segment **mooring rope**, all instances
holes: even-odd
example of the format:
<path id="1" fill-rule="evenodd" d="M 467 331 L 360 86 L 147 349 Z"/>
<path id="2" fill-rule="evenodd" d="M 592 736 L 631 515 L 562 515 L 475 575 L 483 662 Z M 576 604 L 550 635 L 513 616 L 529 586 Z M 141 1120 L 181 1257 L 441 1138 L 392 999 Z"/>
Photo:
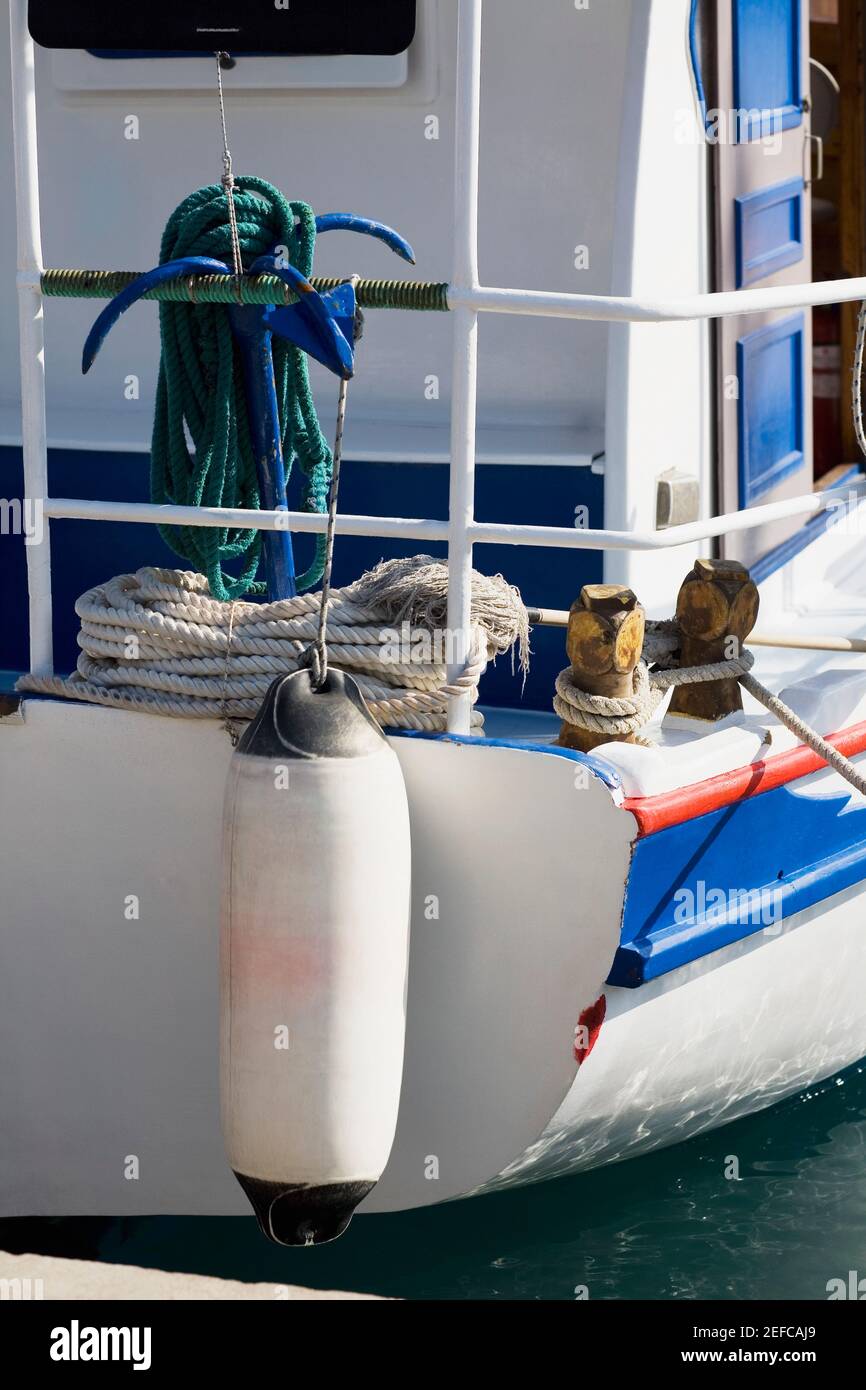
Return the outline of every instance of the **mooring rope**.
<path id="1" fill-rule="evenodd" d="M 119 576 L 81 596 L 74 607 L 81 623 L 77 669 L 71 677 L 24 675 L 17 684 L 19 690 L 170 716 L 249 719 L 255 715 L 274 677 L 300 668 L 305 650 L 319 637 L 320 594 L 307 594 L 267 604 L 238 600 L 228 604 L 214 599 L 202 574 L 146 567 L 135 574 Z M 518 591 L 499 576 L 472 575 L 472 634 L 469 660 L 460 676 L 449 683 L 445 613 L 448 579 L 447 566 L 425 555 L 382 563 L 350 586 L 331 591 L 328 633 L 329 662 L 355 676 L 373 714 L 385 726 L 431 731 L 446 729 L 448 697 L 469 693 L 475 703 L 479 680 L 489 660 L 519 644 L 522 668 L 528 659 L 528 617 Z M 483 716 L 473 710 L 473 728 L 483 727 Z"/>
<path id="2" fill-rule="evenodd" d="M 612 698 L 589 694 L 577 687 L 571 666 L 559 674 L 553 703 L 555 711 L 566 722 L 611 737 L 636 734 L 651 720 L 667 691 L 673 687 L 725 679 L 735 679 L 797 738 L 866 797 L 866 779 L 850 761 L 753 675 L 754 654 L 746 648 L 729 660 L 688 667 L 673 665 L 650 670 L 647 663 L 670 659 L 679 648 L 678 628 L 675 619 L 647 623 L 643 658 L 634 671 L 634 694 L 628 697 Z"/>
<path id="3" fill-rule="evenodd" d="M 663 697 L 663 691 L 652 686 L 647 665 L 641 660 L 635 669 L 633 695 L 623 697 L 607 697 L 583 691 L 575 682 L 571 666 L 562 671 L 556 679 L 553 706 L 556 713 L 562 720 L 595 733 L 608 735 L 612 738 L 636 733 L 651 719 Z"/>

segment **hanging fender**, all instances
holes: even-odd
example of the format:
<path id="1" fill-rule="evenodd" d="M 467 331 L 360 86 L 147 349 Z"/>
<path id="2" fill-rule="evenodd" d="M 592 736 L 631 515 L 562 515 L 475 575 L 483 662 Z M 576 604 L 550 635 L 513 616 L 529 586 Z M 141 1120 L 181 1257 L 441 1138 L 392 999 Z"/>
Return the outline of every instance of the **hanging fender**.
<path id="1" fill-rule="evenodd" d="M 410 908 L 410 836 L 406 793 L 398 760 L 351 677 L 332 668 L 317 691 L 306 669 L 276 679 L 232 756 L 225 799 L 221 955 L 221 1101 L 223 1132 L 229 1163 L 251 1202 L 263 1233 L 281 1245 L 315 1244 L 338 1237 L 385 1168 L 395 1133 L 402 1075 Z"/>

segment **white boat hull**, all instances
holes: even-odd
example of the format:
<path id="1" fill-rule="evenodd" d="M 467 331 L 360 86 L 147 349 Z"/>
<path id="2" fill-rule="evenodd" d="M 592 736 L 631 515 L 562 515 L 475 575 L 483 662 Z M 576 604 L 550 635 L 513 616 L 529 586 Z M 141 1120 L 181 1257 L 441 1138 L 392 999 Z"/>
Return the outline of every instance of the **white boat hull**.
<path id="1" fill-rule="evenodd" d="M 396 1140 L 387 1170 L 361 1211 L 401 1209 L 586 1168 L 675 1142 L 779 1099 L 866 1055 L 866 956 L 860 885 L 632 990 L 604 985 L 620 940 L 624 888 L 632 861 L 636 822 L 602 783 L 565 756 L 509 746 L 395 738 L 408 791 L 413 842 L 413 908 L 406 1057 Z M 23 723 L 0 721 L 3 929 L 0 941 L 0 1215 L 242 1214 L 248 1209 L 222 1153 L 218 1090 L 218 964 L 221 803 L 232 746 L 220 726 L 40 700 L 26 702 Z M 575 1024 L 604 992 L 608 1011 L 595 1048 L 577 1072 L 573 1049 Z"/>
<path id="2" fill-rule="evenodd" d="M 606 1020 L 590 1059 L 582 1066 L 564 1103 L 535 1144 L 482 1191 L 559 1177 L 630 1158 L 685 1140 L 772 1105 L 834 1074 L 866 1054 L 866 946 L 863 934 L 866 889 L 859 886 L 788 919 L 777 937 L 759 933 L 635 990 L 608 987 Z"/>

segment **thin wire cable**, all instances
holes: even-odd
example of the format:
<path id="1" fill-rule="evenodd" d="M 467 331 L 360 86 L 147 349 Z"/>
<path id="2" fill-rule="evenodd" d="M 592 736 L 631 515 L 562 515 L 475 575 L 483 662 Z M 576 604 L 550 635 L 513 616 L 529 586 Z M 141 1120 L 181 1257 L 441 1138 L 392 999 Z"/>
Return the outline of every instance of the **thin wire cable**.
<path id="1" fill-rule="evenodd" d="M 331 481 L 330 488 L 324 566 L 317 636 L 315 641 L 302 656 L 302 663 L 310 665 L 312 682 L 315 689 L 320 689 L 327 678 L 328 666 L 327 643 L 327 624 L 330 601 L 336 518 L 348 392 L 349 377 L 342 377 L 340 383 Z M 348 281 L 356 291 L 360 277 L 354 273 Z M 356 333 L 356 342 L 360 335 L 360 325 Z"/>
<path id="2" fill-rule="evenodd" d="M 229 55 L 217 50 L 215 54 L 217 73 L 218 99 L 223 146 L 223 163 L 224 173 L 221 181 L 226 194 L 228 204 L 233 265 L 236 282 L 238 303 L 242 303 L 241 280 L 243 273 L 240 244 L 234 200 L 234 181 L 232 169 L 232 156 L 229 148 L 222 76 L 222 60 Z"/>
<path id="3" fill-rule="evenodd" d="M 327 636 L 327 625 L 331 591 L 336 516 L 348 390 L 348 378 L 341 378 L 333 459 L 333 468 L 329 498 L 328 523 L 326 535 L 326 551 L 316 640 L 304 655 L 303 662 L 311 666 L 311 677 L 314 688 L 320 689 L 326 680 L 328 671 Z"/>

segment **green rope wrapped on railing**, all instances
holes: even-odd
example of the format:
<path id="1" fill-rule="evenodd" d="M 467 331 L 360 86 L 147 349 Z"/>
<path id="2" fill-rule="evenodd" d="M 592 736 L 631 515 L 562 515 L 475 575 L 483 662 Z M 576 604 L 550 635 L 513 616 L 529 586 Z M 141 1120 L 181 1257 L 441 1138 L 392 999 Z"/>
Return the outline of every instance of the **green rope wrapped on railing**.
<path id="1" fill-rule="evenodd" d="M 362 279 L 355 285 L 359 308 L 443 312 L 448 311 L 448 283 Z M 140 277 L 140 272 L 52 268 L 41 272 L 41 291 L 47 297 L 78 299 L 111 299 Z M 190 277 L 156 286 L 141 297 L 165 303 L 188 304 L 232 304 L 238 301 L 238 285 L 233 276 L 213 274 Z M 244 304 L 256 305 L 294 303 L 297 297 L 278 277 L 264 274 L 242 278 L 239 296 Z M 321 294 L 343 283 L 339 278 L 313 276 L 310 281 Z"/>
<path id="2" fill-rule="evenodd" d="M 151 450 L 151 501 L 185 508 L 218 507 L 236 511 L 261 509 L 260 488 L 269 499 L 264 505 L 280 505 L 295 460 L 304 476 L 300 509 L 325 512 L 333 469 L 332 454 L 319 425 L 309 380 L 307 353 L 312 352 L 332 370 L 344 375 L 353 352 L 334 319 L 321 342 L 321 316 L 330 312 L 321 294 L 342 305 L 343 278 L 321 278 L 309 286 L 317 231 L 343 227 L 378 237 L 414 264 L 412 249 L 392 228 L 341 213 L 316 218 L 306 202 L 290 202 L 267 181 L 249 176 L 205 187 L 186 198 L 169 219 L 162 240 L 158 273 L 46 269 L 39 279 L 45 296 L 111 299 L 91 330 L 82 359 L 87 372 L 111 324 L 140 297 L 159 301 L 161 352 Z M 266 589 L 257 577 L 263 542 L 257 531 L 238 527 L 202 530 L 188 525 L 162 525 L 159 530 L 169 547 L 207 576 L 212 596 L 224 602 Z M 352 276 L 352 307 L 448 310 L 447 285 L 359 279 Z M 270 596 L 310 589 L 322 578 L 327 540 L 317 536 L 314 563 L 295 580 L 290 544 L 278 567 L 271 538 L 264 544 Z"/>
<path id="3" fill-rule="evenodd" d="M 151 448 L 151 500 L 157 503 L 258 509 L 260 502 L 258 470 L 248 416 L 242 372 L 228 315 L 216 304 L 165 302 L 160 305 L 161 354 Z M 325 511 L 332 469 L 332 454 L 319 424 L 309 380 L 307 355 L 287 339 L 274 335 L 272 346 L 273 370 L 282 447 L 287 478 L 296 459 L 304 477 L 301 506 L 306 511 Z M 306 278 L 311 272 L 316 236 L 315 216 L 307 203 L 287 200 L 276 188 L 258 177 L 241 176 L 232 187 L 241 262 L 249 265 L 276 245 L 285 245 L 290 263 Z M 161 534 L 171 549 L 207 576 L 212 596 L 225 602 L 265 590 L 264 584 L 256 579 L 262 544 L 258 531 L 161 526 Z M 205 257 L 232 264 L 232 235 L 225 189 L 214 183 L 188 196 L 170 217 L 161 240 L 160 265 L 184 258 Z M 314 563 L 297 581 L 299 590 L 316 585 L 323 573 L 325 537 L 317 537 Z M 240 560 L 243 565 L 238 576 L 226 571 L 225 565 Z"/>

